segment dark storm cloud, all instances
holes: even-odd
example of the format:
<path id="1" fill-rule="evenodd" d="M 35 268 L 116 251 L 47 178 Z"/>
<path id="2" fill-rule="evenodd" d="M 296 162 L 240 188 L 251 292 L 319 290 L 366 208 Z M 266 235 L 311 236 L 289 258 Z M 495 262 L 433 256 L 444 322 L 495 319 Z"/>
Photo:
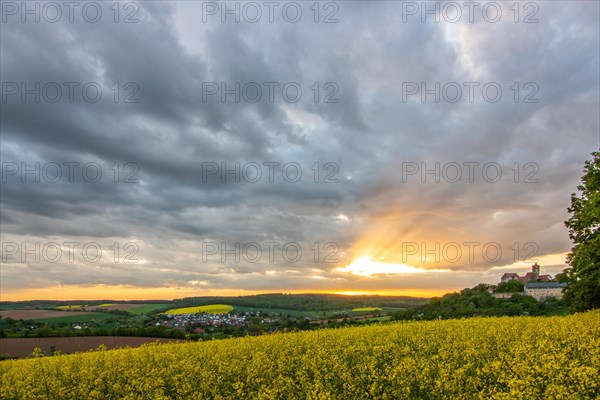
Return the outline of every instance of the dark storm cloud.
<path id="1" fill-rule="evenodd" d="M 386 231 L 389 244 L 415 240 L 536 241 L 541 255 L 566 252 L 570 246 L 563 225 L 570 194 L 575 188 L 584 161 L 598 144 L 598 4 L 587 2 L 541 2 L 538 24 L 514 24 L 509 17 L 493 25 L 478 16 L 474 23 L 421 23 L 418 16 L 402 23 L 402 3 L 366 2 L 339 3 L 338 24 L 313 24 L 309 17 L 299 22 L 221 23 L 219 16 L 202 23 L 201 2 L 141 2 L 136 24 L 115 23 L 108 17 L 99 22 L 21 23 L 17 17 L 2 23 L 2 83 L 98 82 L 104 94 L 97 104 L 83 100 L 79 91 L 75 102 L 20 101 L 18 94 L 1 103 L 1 154 L 3 166 L 74 162 L 98 164 L 103 172 L 101 181 L 22 181 L 19 173 L 2 181 L 2 241 L 25 242 L 72 239 L 140 242 L 140 264 L 115 266 L 105 262 L 96 270 L 86 263 L 55 266 L 47 273 L 47 284 L 105 283 L 145 286 L 185 286 L 196 280 L 203 288 L 278 289 L 351 285 L 366 290 L 369 281 L 333 271 L 351 261 L 356 243 Z M 306 255 L 312 242 L 339 245 L 340 265 L 312 261 L 309 256 L 293 264 L 278 257 L 275 262 L 223 262 L 219 256 L 203 260 L 202 241 L 229 244 L 272 241 L 301 243 Z M 428 164 L 457 162 L 498 163 L 505 173 L 500 181 L 421 182 L 420 175 L 403 176 L 407 163 Z M 498 103 L 485 102 L 477 88 L 475 102 L 461 101 L 422 101 L 419 94 L 402 101 L 405 82 L 426 83 L 427 87 L 450 82 L 496 82 L 504 91 Z M 264 96 L 257 102 L 221 100 L 220 94 L 203 99 L 206 83 L 224 83 L 229 89 L 236 84 L 278 82 L 275 101 Z M 258 182 L 207 173 L 207 167 L 243 168 L 253 162 L 262 167 Z M 22 285 L 23 264 L 3 269 L 3 286 L 15 288 Z M 304 90 L 300 102 L 282 100 L 281 86 L 292 81 Z M 413 281 L 374 279 L 373 289 L 418 285 Z M 298 163 L 303 176 L 296 182 L 283 172 L 286 163 Z M 537 165 L 536 183 L 523 183 L 525 163 Z M 527 81 L 536 84 L 535 103 L 522 103 Z M 484 271 L 495 265 L 453 265 L 451 269 Z M 460 280 L 443 276 L 420 281 L 432 285 Z M 521 95 L 515 104 L 510 86 L 518 81 Z M 520 178 L 514 183 L 511 166 L 519 162 Z M 119 82 L 119 102 L 113 101 L 113 83 Z M 322 102 L 335 87 L 335 103 Z M 313 100 L 315 82 L 320 86 L 318 102 Z M 277 162 L 270 182 L 268 162 Z M 26 268 L 39 272 L 43 267 L 29 263 Z M 122 102 L 129 93 L 139 102 Z M 132 172 L 136 182 L 122 182 Z M 508 255 L 496 264 L 511 264 Z M 115 183 L 114 164 L 120 173 Z"/>

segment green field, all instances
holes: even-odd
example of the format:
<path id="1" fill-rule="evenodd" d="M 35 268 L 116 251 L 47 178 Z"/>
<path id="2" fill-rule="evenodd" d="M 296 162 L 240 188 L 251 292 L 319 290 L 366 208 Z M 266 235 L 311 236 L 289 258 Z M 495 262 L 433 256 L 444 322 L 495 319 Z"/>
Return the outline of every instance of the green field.
<path id="1" fill-rule="evenodd" d="M 355 308 L 350 311 L 355 312 L 371 312 L 382 311 L 382 309 L 381 308 L 373 307 L 363 307 L 361 308 Z"/>
<path id="2" fill-rule="evenodd" d="M 130 313 L 138 315 L 142 314 L 146 314 L 157 310 L 168 308 L 172 304 L 158 303 L 154 303 L 152 304 L 144 304 L 138 307 L 132 308 L 128 310 Z"/>
<path id="3" fill-rule="evenodd" d="M 193 314 L 197 313 L 218 314 L 224 314 L 228 313 L 234 309 L 232 306 L 223 304 L 214 304 L 210 305 L 198 306 L 173 309 L 164 312 L 167 314 Z"/>
<path id="4" fill-rule="evenodd" d="M 402 308 L 403 307 L 382 307 L 382 311 L 383 311 L 387 313 L 393 313 L 398 311 L 402 311 L 407 309 L 406 307 Z"/>
<path id="5" fill-rule="evenodd" d="M 235 311 L 240 312 L 255 313 L 259 312 L 263 314 L 275 314 L 285 316 L 289 315 L 294 318 L 323 318 L 331 314 L 332 312 L 301 311 L 296 310 L 273 308 L 249 307 L 234 306 Z"/>
<path id="6" fill-rule="evenodd" d="M 42 322 L 59 323 L 63 322 L 68 323 L 77 323 L 90 322 L 96 320 L 106 320 L 110 318 L 115 318 L 115 315 L 110 314 L 106 313 L 87 313 L 83 314 L 70 316 L 56 317 L 50 318 L 36 319 L 36 322 Z"/>

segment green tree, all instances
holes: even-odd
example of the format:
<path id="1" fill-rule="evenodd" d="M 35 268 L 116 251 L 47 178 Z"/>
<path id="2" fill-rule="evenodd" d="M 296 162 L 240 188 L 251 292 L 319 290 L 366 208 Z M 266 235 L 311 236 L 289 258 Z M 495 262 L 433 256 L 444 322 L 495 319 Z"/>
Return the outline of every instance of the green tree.
<path id="1" fill-rule="evenodd" d="M 509 281 L 498 284 L 495 291 L 498 293 L 512 293 L 523 292 L 524 290 L 524 284 L 521 282 L 517 280 L 509 280 Z"/>
<path id="2" fill-rule="evenodd" d="M 574 311 L 582 311 L 595 308 L 600 308 L 600 233 L 598 229 L 600 225 L 600 152 L 593 152 L 593 159 L 585 162 L 584 173 L 582 177 L 582 184 L 577 187 L 580 192 L 579 196 L 573 192 L 571 196 L 571 206 L 567 209 L 571 216 L 565 223 L 569 231 L 569 237 L 575 243 L 567 259 L 570 268 L 565 269 L 564 275 L 559 278 L 569 283 L 564 293 L 564 298 Z"/>

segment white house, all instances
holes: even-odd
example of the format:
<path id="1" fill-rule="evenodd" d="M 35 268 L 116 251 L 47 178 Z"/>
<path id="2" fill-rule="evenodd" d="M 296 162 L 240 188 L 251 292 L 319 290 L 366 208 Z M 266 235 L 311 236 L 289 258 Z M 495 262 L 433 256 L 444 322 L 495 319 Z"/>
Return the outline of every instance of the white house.
<path id="1" fill-rule="evenodd" d="M 528 295 L 540 300 L 550 297 L 554 297 L 558 299 L 562 299 L 563 295 L 563 290 L 567 285 L 566 283 L 552 282 L 532 282 L 530 283 L 525 283 L 524 287 L 525 295 Z"/>

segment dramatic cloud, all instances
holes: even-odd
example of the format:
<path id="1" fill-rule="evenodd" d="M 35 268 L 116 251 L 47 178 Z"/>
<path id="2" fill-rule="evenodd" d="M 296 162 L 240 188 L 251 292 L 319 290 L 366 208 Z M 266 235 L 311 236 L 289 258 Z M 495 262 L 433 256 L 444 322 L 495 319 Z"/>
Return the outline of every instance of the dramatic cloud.
<path id="1" fill-rule="evenodd" d="M 15 2 L 3 2 L 0 40 L 2 189 L 0 193 L 2 257 L 1 282 L 2 298 L 69 296 L 69 290 L 92 297 L 176 297 L 209 293 L 319 291 L 431 294 L 497 280 L 507 269 L 522 272 L 537 258 L 546 274 L 561 271 L 570 244 L 564 224 L 570 194 L 576 189 L 585 159 L 599 146 L 599 5 L 595 2 L 529 2 L 516 12 L 508 3 L 477 3 L 470 21 L 469 6 L 456 2 L 461 14 L 444 2 L 427 4 L 437 15 L 421 9 L 425 3 L 364 1 L 308 3 L 188 2 L 121 2 L 118 15 L 108 3 L 82 3 L 71 9 L 56 2 L 61 13 L 43 3 Z"/>

